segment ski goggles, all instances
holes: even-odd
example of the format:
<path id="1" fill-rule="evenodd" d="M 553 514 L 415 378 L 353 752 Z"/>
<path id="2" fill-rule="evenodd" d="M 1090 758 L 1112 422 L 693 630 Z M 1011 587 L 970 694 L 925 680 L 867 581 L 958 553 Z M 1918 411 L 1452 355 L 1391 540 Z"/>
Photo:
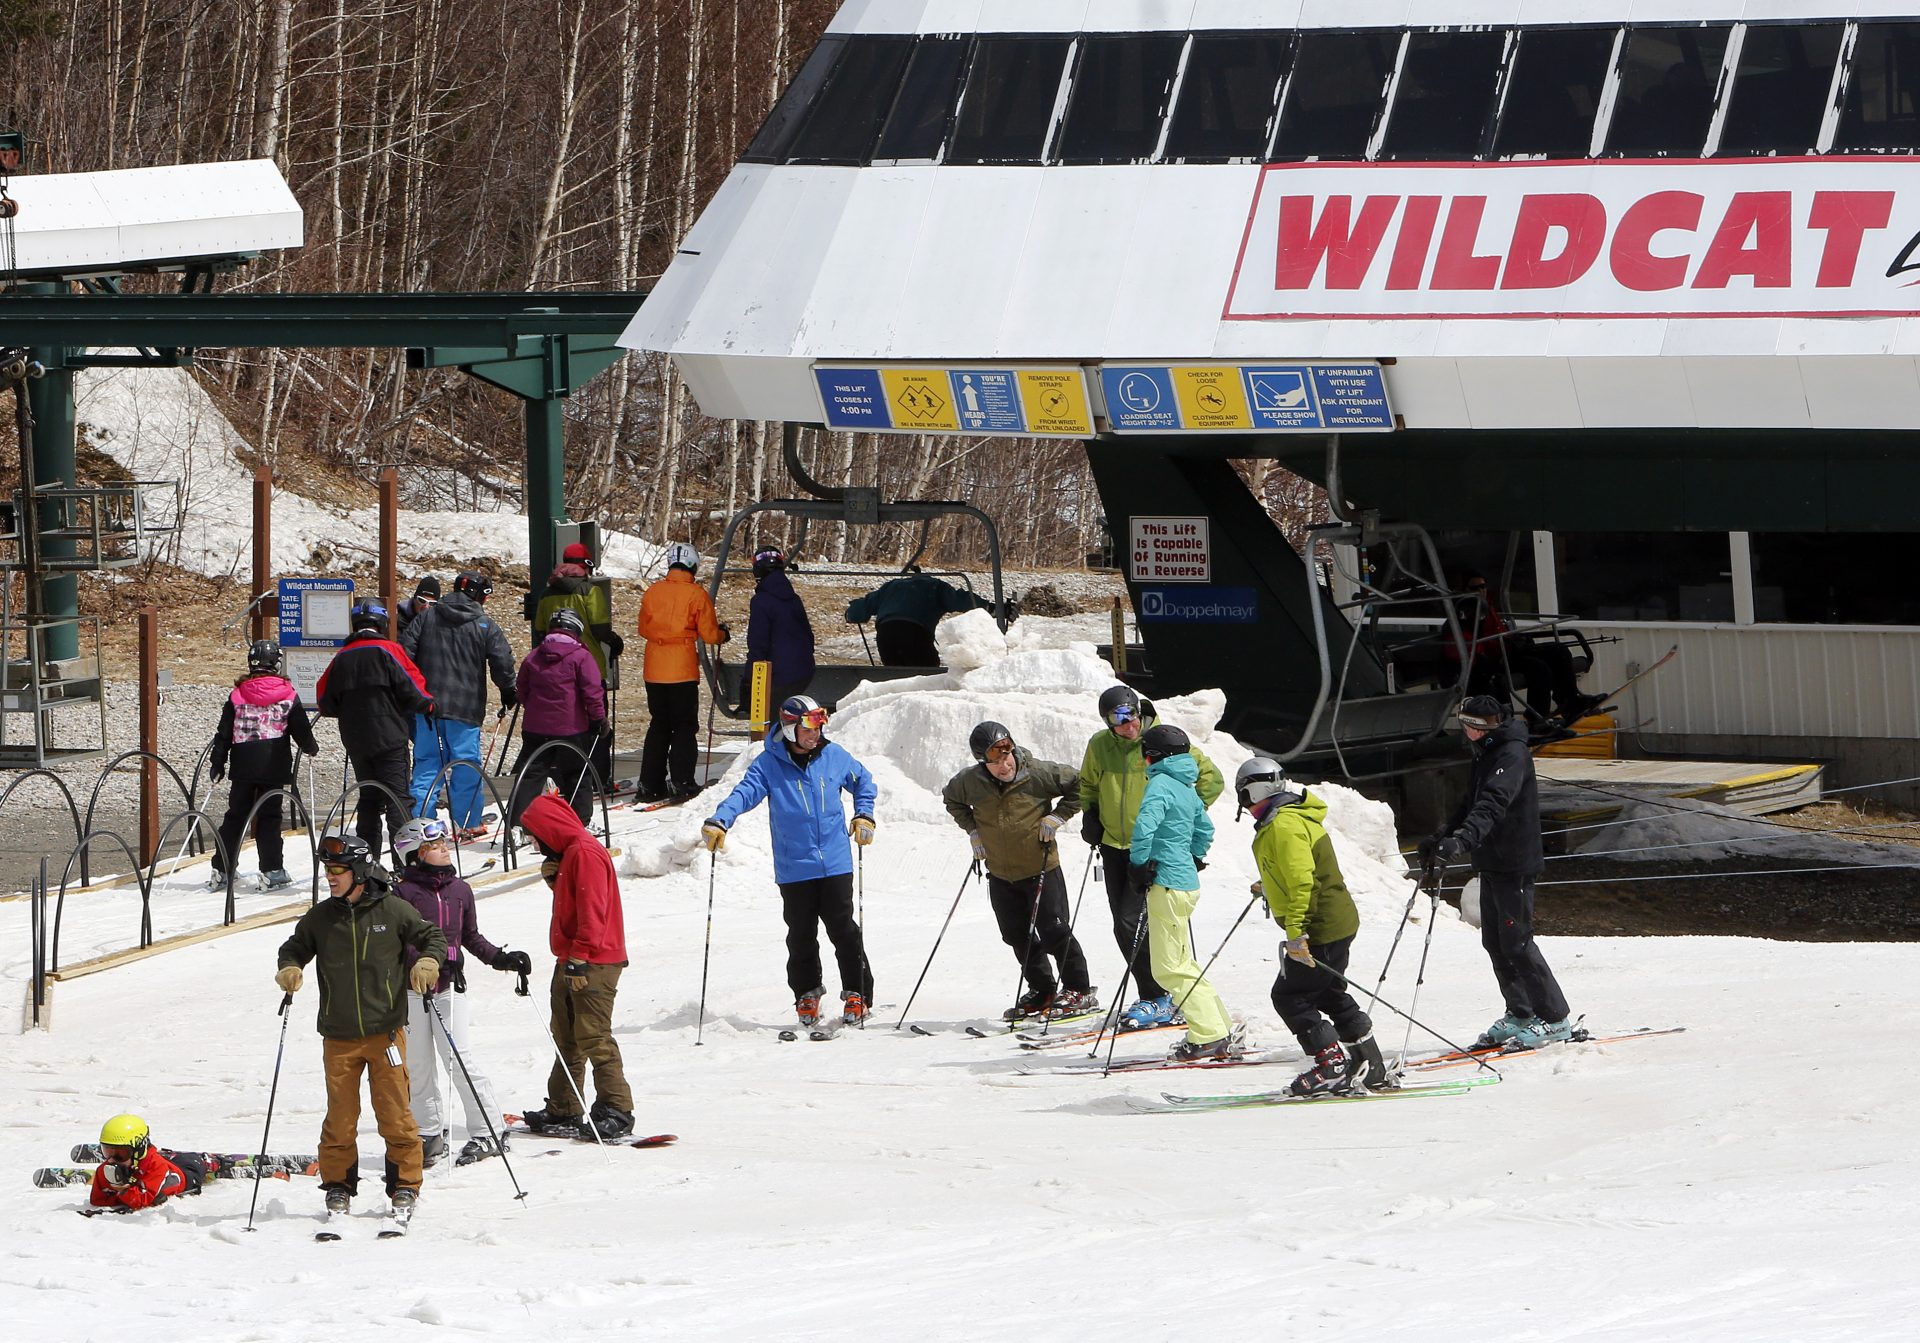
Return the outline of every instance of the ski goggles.
<path id="1" fill-rule="evenodd" d="M 138 1155 L 134 1147 L 123 1145 L 103 1145 L 101 1149 L 102 1159 L 109 1164 L 132 1165 L 136 1160 Z"/>
<path id="2" fill-rule="evenodd" d="M 829 712 L 824 708 L 814 708 L 795 716 L 783 715 L 783 721 L 817 730 L 823 730 L 829 721 Z"/>
<path id="3" fill-rule="evenodd" d="M 451 838 L 452 832 L 451 826 L 446 822 L 436 818 L 421 821 L 418 828 L 420 846 L 424 847 L 431 844 L 448 842 Z"/>
<path id="4" fill-rule="evenodd" d="M 1132 705 L 1122 704 L 1115 707 L 1107 716 L 1107 722 L 1112 726 L 1117 726 L 1137 719 L 1137 713 Z"/>
<path id="5" fill-rule="evenodd" d="M 990 762 L 1000 762 L 1012 757 L 1015 748 L 1013 742 L 1009 739 L 1003 739 L 986 748 L 985 759 Z"/>

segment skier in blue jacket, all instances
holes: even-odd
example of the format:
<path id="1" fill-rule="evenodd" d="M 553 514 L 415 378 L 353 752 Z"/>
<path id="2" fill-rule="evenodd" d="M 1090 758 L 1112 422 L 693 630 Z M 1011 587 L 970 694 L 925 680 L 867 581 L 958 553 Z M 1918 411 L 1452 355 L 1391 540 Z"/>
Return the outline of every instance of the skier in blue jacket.
<path id="1" fill-rule="evenodd" d="M 775 877 L 781 893 L 787 932 L 787 976 L 801 1026 L 816 1026 L 825 992 L 818 938 L 822 922 L 833 945 L 842 988 L 843 1022 L 862 1026 L 872 1003 L 873 984 L 854 907 L 853 857 L 849 840 L 864 847 L 872 841 L 877 790 L 871 773 L 845 749 L 823 737 L 829 713 L 808 696 L 795 695 L 780 704 L 779 721 L 735 788 L 702 827 L 702 844 L 717 853 L 735 819 L 767 800 Z M 839 797 L 843 791 L 853 794 L 854 815 L 848 823 Z"/>

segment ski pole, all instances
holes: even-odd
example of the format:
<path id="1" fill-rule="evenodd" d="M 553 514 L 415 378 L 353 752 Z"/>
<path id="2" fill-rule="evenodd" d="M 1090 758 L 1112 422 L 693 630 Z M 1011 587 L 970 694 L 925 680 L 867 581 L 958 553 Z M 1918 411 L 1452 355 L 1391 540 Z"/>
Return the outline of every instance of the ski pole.
<path id="1" fill-rule="evenodd" d="M 269 1100 L 258 1159 L 263 1165 L 266 1161 L 272 1116 L 277 1096 L 277 1084 L 283 1059 L 287 1028 L 290 1019 L 289 1010 L 293 1000 L 292 993 L 283 993 L 283 998 L 278 1010 L 281 1020 L 281 1028 L 270 1090 Z M 256 1176 L 246 1231 L 256 1230 L 253 1224 L 257 1207 L 260 1180 Z"/>
<path id="2" fill-rule="evenodd" d="M 1069 937 L 1073 935 L 1077 926 L 1078 916 L 1082 908 L 1087 887 L 1095 862 L 1098 857 L 1098 845 L 1089 848 L 1088 860 L 1083 872 L 1083 876 L 1068 927 Z"/>
<path id="3" fill-rule="evenodd" d="M 495 1129 L 492 1116 L 486 1112 L 487 1108 L 481 1104 L 479 1094 L 459 1048 L 437 1007 L 434 994 L 430 991 L 422 994 L 422 998 L 440 1029 L 465 1080 L 474 1108 L 480 1110 L 490 1139 L 494 1142 L 516 1192 L 516 1200 L 524 1200 L 527 1196 L 511 1169 L 504 1136 Z"/>
<path id="4" fill-rule="evenodd" d="M 1045 863 L 1049 846 L 1043 843 L 1043 868 L 1036 880 L 1027 931 L 1027 942 L 1023 950 L 1014 994 L 1016 1007 L 1020 996 L 1020 985 L 1025 982 L 1038 940 L 1037 917 L 1043 897 L 1045 880 L 1047 875 Z M 1017 1016 L 1007 1027 L 1009 1032 L 1016 1030 L 1019 1023 Z M 1043 1031 L 1048 1019 L 1042 1011 Z"/>
<path id="5" fill-rule="evenodd" d="M 1432 879 L 1427 889 L 1430 899 L 1429 918 L 1413 997 L 1409 1010 L 1416 1009 L 1420 989 L 1424 982 L 1424 976 L 1439 903 L 1439 886 L 1437 874 L 1429 867 L 1429 874 Z M 1406 1029 L 1401 1054 L 1403 1062 L 1410 1047 L 1412 1025 L 1409 1017 L 1409 1024 Z"/>
<path id="6" fill-rule="evenodd" d="M 1478 1065 L 1499 1076 L 1499 1071 L 1484 1059 L 1456 1044 L 1432 1028 L 1382 998 L 1376 1000 L 1379 1006 L 1383 1006 L 1429 1034 L 1456 1052 L 1473 1058 Z M 1351 990 L 1364 992 L 1341 972 L 1331 967 L 1314 955 L 1311 962 L 1324 972 L 1338 979 L 1342 985 Z"/>
<path id="7" fill-rule="evenodd" d="M 893 1026 L 896 1031 L 906 1023 L 914 1001 L 929 971 L 933 960 L 969 883 L 980 869 L 976 859 L 967 869 L 955 898 L 941 927 L 921 973 L 914 986 L 900 1020 Z"/>
<path id="8" fill-rule="evenodd" d="M 1379 988 L 1383 987 L 1415 903 L 1424 888 L 1425 882 L 1431 875 L 1431 864 L 1423 868 L 1423 876 L 1418 879 L 1403 912 L 1403 916 L 1380 972 L 1375 988 L 1369 995 L 1370 1001 L 1377 1000 Z"/>
<path id="9" fill-rule="evenodd" d="M 855 844 L 856 866 L 856 924 L 860 937 L 863 977 L 863 988 L 866 992 L 866 997 L 871 998 L 871 978 L 870 963 L 866 954 L 864 940 L 864 845 Z M 858 1029 L 865 1030 L 867 1015 L 863 1013 L 858 1024 Z M 872 1005 L 869 1001 L 867 1005 L 870 1014 Z"/>
<path id="10" fill-rule="evenodd" d="M 1106 1032 L 1111 1024 L 1112 1033 L 1108 1038 L 1108 1053 L 1103 1078 L 1110 1070 L 1118 1036 L 1119 1004 L 1124 1000 L 1126 986 L 1133 973 L 1147 925 L 1147 917 L 1143 901 L 1142 909 L 1136 925 L 1132 948 L 1118 986 L 1120 991 L 1116 995 L 1107 1018 L 1103 1020 L 1102 1033 Z M 1097 1033 L 1088 1057 L 1097 1057 L 1101 1036 Z"/>
<path id="11" fill-rule="evenodd" d="M 1251 897 L 1219 946 L 1202 969 L 1199 978 L 1188 989 L 1174 1009 L 1176 1015 L 1182 1012 L 1185 1003 L 1192 993 L 1205 978 L 1213 965 L 1256 902 L 1262 899 L 1263 895 L 1257 893 Z"/>
<path id="12" fill-rule="evenodd" d="M 604 1157 L 611 1166 L 611 1156 L 604 1139 L 592 1123 L 587 1104 L 579 1084 L 573 1077 L 572 1070 L 560 1049 L 549 1022 L 542 1017 L 542 1028 L 552 1046 L 559 1069 L 567 1078 L 569 1086 L 581 1107 L 581 1116 L 583 1123 L 601 1149 Z M 515 990 L 516 995 L 526 997 L 531 1001 L 528 978 L 522 975 Z M 556 973 L 561 968 L 556 964 Z"/>
<path id="13" fill-rule="evenodd" d="M 710 853 L 710 873 L 705 942 L 703 953 L 702 981 L 696 1035 L 696 1047 L 703 1045 L 704 1011 L 707 997 L 715 887 L 717 872 L 717 850 Z"/>
<path id="14" fill-rule="evenodd" d="M 512 709 L 505 733 L 499 734 L 500 752 L 498 763 L 493 772 L 496 778 L 505 771 L 507 757 L 511 744 L 512 737 L 519 717 L 520 707 L 517 702 Z M 496 714 L 495 725 L 497 730 L 499 718 L 504 715 L 505 711 Z"/>

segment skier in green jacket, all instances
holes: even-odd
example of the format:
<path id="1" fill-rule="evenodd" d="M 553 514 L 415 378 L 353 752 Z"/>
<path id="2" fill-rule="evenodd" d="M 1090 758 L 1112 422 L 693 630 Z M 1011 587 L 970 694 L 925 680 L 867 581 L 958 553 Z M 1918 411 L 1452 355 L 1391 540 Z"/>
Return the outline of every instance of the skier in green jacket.
<path id="1" fill-rule="evenodd" d="M 1120 1018 L 1120 1030 L 1182 1024 L 1175 999 L 1156 978 L 1150 964 L 1149 941 L 1144 932 L 1146 905 L 1143 893 L 1133 890 L 1128 879 L 1129 851 L 1135 822 L 1147 785 L 1147 765 L 1140 751 L 1141 734 L 1159 723 L 1152 705 L 1126 685 L 1116 685 L 1101 694 L 1098 707 L 1104 726 L 1088 741 L 1080 771 L 1080 801 L 1083 814 L 1083 836 L 1089 844 L 1098 844 L 1117 946 L 1129 960 L 1138 998 Z M 1224 789 L 1221 773 L 1200 750 L 1189 751 L 1198 772 L 1194 786 L 1204 807 L 1211 805 Z"/>
<path id="2" fill-rule="evenodd" d="M 1276 1011 L 1315 1064 L 1292 1082 L 1290 1089 L 1297 1096 L 1395 1086 L 1372 1035 L 1372 1021 L 1351 996 L 1344 976 L 1360 921 L 1325 827 L 1326 804 L 1286 776 L 1278 762 L 1257 755 L 1240 766 L 1235 778 L 1236 801 L 1256 819 L 1253 849 L 1260 875 L 1252 893 L 1264 896 L 1285 941 L 1271 997 Z"/>

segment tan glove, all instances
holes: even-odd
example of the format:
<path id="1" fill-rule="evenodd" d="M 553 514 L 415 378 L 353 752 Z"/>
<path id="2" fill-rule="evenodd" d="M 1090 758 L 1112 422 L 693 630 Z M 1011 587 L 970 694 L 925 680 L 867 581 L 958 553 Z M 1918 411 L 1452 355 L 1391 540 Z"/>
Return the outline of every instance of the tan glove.
<path id="1" fill-rule="evenodd" d="M 968 837 L 971 848 L 972 857 L 975 862 L 985 862 L 988 857 L 988 853 L 984 838 L 978 829 L 968 832 Z"/>
<path id="2" fill-rule="evenodd" d="M 587 963 L 571 959 L 562 966 L 562 973 L 567 983 L 570 992 L 578 993 L 584 991 L 588 986 Z"/>
<path id="3" fill-rule="evenodd" d="M 1289 939 L 1285 945 L 1285 953 L 1288 958 L 1300 963 L 1311 966 L 1316 962 L 1310 947 L 1308 937 L 1303 934 L 1297 938 Z"/>
<path id="4" fill-rule="evenodd" d="M 724 846 L 727 835 L 727 829 L 712 820 L 703 825 L 701 832 L 701 845 L 709 851 L 717 853 Z"/>
<path id="5" fill-rule="evenodd" d="M 286 994 L 297 993 L 303 982 L 303 968 L 296 964 L 289 964 L 280 967 L 275 977 L 275 982 Z"/>
<path id="6" fill-rule="evenodd" d="M 864 816 L 855 816 L 849 824 L 849 833 L 857 845 L 866 846 L 872 843 L 875 831 L 875 823 L 872 818 Z"/>
<path id="7" fill-rule="evenodd" d="M 409 987 L 414 993 L 423 994 L 430 992 L 436 985 L 440 972 L 440 964 L 431 958 L 424 956 L 414 963 L 409 975 Z"/>

